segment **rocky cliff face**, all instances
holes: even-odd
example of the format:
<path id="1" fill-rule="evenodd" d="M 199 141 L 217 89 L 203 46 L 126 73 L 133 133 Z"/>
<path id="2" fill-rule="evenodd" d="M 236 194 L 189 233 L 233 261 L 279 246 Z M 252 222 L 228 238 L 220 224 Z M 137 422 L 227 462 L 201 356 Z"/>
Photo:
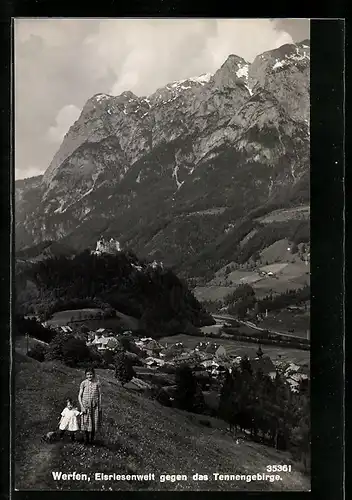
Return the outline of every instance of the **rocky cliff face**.
<path id="1" fill-rule="evenodd" d="M 169 84 L 147 97 L 139 97 L 130 92 L 115 96 L 97 94 L 87 101 L 78 120 L 73 124 L 43 177 L 16 182 L 16 226 L 18 247 L 40 242 L 46 239 L 63 241 L 78 248 L 93 247 L 100 235 L 117 238 L 124 246 L 131 246 L 134 250 L 174 264 L 198 253 L 207 241 L 212 241 L 221 235 L 235 213 L 239 216 L 256 207 L 272 202 L 298 203 L 309 199 L 309 41 L 294 45 L 287 45 L 260 55 L 251 64 L 232 54 L 213 76 L 208 74 Z"/>

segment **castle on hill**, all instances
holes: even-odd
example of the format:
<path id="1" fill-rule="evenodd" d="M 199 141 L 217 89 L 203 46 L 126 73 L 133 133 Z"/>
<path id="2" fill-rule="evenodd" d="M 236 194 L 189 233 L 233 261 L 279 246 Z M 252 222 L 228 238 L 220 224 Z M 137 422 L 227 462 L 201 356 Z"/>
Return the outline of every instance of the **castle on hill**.
<path id="1" fill-rule="evenodd" d="M 104 236 L 100 236 L 102 237 L 97 241 L 95 251 L 91 252 L 96 255 L 100 255 L 104 253 L 112 254 L 116 254 L 116 253 L 121 251 L 121 247 L 119 242 L 113 238 L 110 238 L 110 240 L 105 239 Z"/>

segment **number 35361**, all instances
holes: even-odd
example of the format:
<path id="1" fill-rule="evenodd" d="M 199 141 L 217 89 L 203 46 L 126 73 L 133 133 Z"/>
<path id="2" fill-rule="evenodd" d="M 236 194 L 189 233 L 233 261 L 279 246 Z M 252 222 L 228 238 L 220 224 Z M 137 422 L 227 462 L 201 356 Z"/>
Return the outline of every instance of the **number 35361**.
<path id="1" fill-rule="evenodd" d="M 271 472 L 290 472 L 292 471 L 292 467 L 291 465 L 283 464 L 276 464 L 274 465 L 270 465 L 266 466 L 266 471 L 270 473 Z"/>

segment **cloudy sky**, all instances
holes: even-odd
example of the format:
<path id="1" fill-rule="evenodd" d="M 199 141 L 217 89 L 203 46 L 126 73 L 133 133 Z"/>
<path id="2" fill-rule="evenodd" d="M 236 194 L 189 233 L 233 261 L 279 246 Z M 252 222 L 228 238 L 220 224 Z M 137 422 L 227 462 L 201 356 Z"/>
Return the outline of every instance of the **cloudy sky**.
<path id="1" fill-rule="evenodd" d="M 131 90 L 138 95 L 147 95 L 171 81 L 216 71 L 230 54 L 236 54 L 251 62 L 257 54 L 287 43 L 299 41 L 309 38 L 309 20 L 295 19 L 98 19 L 26 19 L 15 19 L 15 158 L 16 178 L 30 177 L 44 172 L 49 165 L 67 130 L 78 117 L 85 102 L 95 93 L 119 94 L 125 90 Z"/>

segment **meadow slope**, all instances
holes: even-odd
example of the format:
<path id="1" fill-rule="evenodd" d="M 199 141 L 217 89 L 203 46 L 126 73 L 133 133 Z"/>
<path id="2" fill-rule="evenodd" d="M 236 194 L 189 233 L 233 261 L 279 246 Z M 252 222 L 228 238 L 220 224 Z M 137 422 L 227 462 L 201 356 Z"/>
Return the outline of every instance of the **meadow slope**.
<path id="1" fill-rule="evenodd" d="M 300 473 L 287 454 L 259 444 L 242 440 L 238 443 L 223 430 L 216 427 L 215 419 L 211 428 L 200 425 L 199 418 L 178 410 L 169 409 L 119 386 L 111 371 L 97 370 L 103 388 L 103 428 L 97 446 L 86 447 L 79 442 L 74 443 L 63 441 L 49 444 L 42 442 L 41 437 L 47 431 L 55 429 L 66 397 L 77 397 L 79 384 L 83 378 L 83 370 L 68 368 L 56 362 L 39 363 L 17 352 L 15 358 L 15 477 L 17 489 L 82 490 L 257 490 L 306 490 L 310 488 L 309 479 Z M 292 464 L 292 473 L 281 473 L 282 480 L 274 482 L 248 482 L 192 481 L 192 474 L 197 473 L 211 475 L 215 472 L 250 474 L 265 473 L 267 464 Z M 156 480 L 143 482 L 131 481 L 95 481 L 94 472 L 126 474 L 154 473 Z M 51 471 L 89 473 L 92 481 L 53 481 Z M 159 474 L 171 474 L 180 473 L 188 475 L 188 480 L 179 482 L 159 482 Z"/>

